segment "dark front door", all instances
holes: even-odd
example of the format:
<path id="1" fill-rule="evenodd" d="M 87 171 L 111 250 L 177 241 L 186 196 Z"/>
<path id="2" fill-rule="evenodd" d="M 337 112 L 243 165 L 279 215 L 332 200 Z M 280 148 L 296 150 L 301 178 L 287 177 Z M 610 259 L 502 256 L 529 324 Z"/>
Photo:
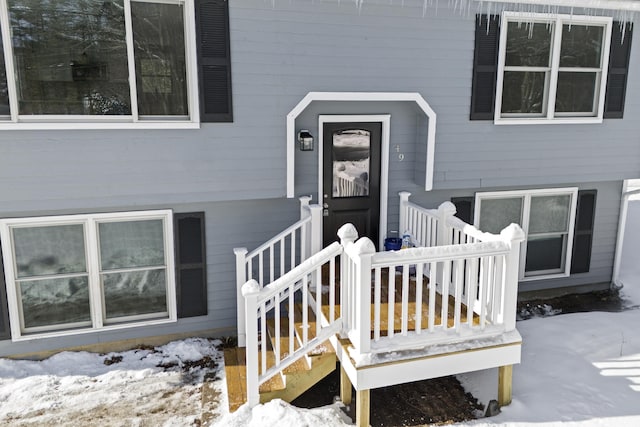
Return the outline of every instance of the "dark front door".
<path id="1" fill-rule="evenodd" d="M 326 245 L 337 240 L 337 231 L 344 223 L 352 223 L 357 229 L 359 236 L 369 237 L 377 247 L 379 237 L 380 197 L 381 131 L 382 126 L 381 122 L 365 123 L 353 122 L 355 123 L 325 123 L 323 130 L 323 168 L 324 244 Z"/>

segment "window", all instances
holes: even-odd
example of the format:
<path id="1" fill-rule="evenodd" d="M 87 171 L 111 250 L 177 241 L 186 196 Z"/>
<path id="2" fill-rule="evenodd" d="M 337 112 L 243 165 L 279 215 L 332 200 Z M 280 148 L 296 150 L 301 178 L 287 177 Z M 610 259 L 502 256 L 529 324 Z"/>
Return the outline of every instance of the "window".
<path id="1" fill-rule="evenodd" d="M 500 39 L 496 102 L 496 122 L 511 120 L 525 121 L 566 119 L 571 121 L 593 119 L 601 120 L 603 116 L 605 88 L 607 79 L 607 64 L 612 19 L 599 17 L 556 16 L 552 17 L 536 14 L 523 16 L 519 14 L 504 13 Z"/>
<path id="2" fill-rule="evenodd" d="M 172 321 L 176 320 L 176 303 L 173 262 L 172 220 L 170 211 L 147 211 L 141 212 L 13 219 L 3 220 L 1 224 L 2 242 L 12 338 L 59 335 L 99 329 Z"/>
<path id="3" fill-rule="evenodd" d="M 526 240 L 521 248 L 520 279 L 545 278 L 569 275 L 571 262 L 577 194 L 577 188 L 497 192 L 493 193 L 476 193 L 476 206 L 474 224 L 483 231 L 497 234 L 511 223 L 519 223 L 526 235 Z"/>
<path id="4" fill-rule="evenodd" d="M 630 23 L 613 21 L 609 18 L 504 12 L 503 16 L 480 14 L 476 16 L 475 41 L 470 120 L 490 120 L 498 124 L 564 123 L 598 123 L 605 119 L 623 117 L 633 29 Z"/>
<path id="5" fill-rule="evenodd" d="M 0 0 L 0 19 L 10 24 L 1 28 L 4 60 L 0 68 L 0 126 L 6 128 L 19 123 L 35 127 L 52 127 L 51 123 L 69 127 L 69 123 L 85 123 L 87 128 L 126 127 L 126 123 L 141 127 L 172 127 L 197 123 L 199 118 L 196 88 L 197 74 L 195 60 L 195 34 L 192 13 L 184 0 L 141 1 L 137 0 L 66 0 L 62 2 L 36 2 L 20 0 Z"/>

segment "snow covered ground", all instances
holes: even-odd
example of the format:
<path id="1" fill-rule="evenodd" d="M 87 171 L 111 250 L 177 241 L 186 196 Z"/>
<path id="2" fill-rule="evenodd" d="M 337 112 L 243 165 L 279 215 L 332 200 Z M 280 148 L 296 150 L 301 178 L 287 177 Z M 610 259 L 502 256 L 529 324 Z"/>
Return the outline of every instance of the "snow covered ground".
<path id="1" fill-rule="evenodd" d="M 41 362 L 0 359 L 0 426 L 191 426 L 198 422 L 202 412 L 200 390 L 204 375 L 219 376 L 214 386 L 224 392 L 224 375 L 220 353 L 206 339 L 187 339 L 153 349 L 142 349 L 104 355 L 81 352 L 64 352 Z M 561 315 L 517 322 L 523 341 L 522 363 L 514 368 L 513 387 L 513 403 L 496 416 L 457 425 L 480 426 L 534 426 L 538 427 L 609 426 L 640 426 L 640 309 L 636 308 L 617 313 L 596 312 Z M 218 427 L 286 427 L 290 426 L 339 427 L 351 424 L 337 404 L 315 409 L 299 409 L 278 400 L 251 409 L 245 406 L 233 414 L 228 414 L 223 393 L 213 424 Z M 626 238 L 621 273 L 624 285 L 623 292 L 637 308 L 640 304 L 640 264 L 635 259 L 640 249 L 640 238 Z M 637 236 L 640 231 L 640 201 L 629 207 L 636 220 L 627 225 L 627 234 Z M 193 364 L 203 359 L 212 363 Z"/>

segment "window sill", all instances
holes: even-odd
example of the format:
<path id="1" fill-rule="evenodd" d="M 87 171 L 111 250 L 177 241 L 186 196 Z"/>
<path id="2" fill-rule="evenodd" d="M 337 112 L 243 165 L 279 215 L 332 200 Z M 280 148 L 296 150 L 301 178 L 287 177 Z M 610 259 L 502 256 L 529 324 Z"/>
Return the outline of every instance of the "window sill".
<path id="1" fill-rule="evenodd" d="M 111 129 L 115 130 L 138 129 L 200 129 L 200 123 L 189 121 L 148 121 L 134 122 L 94 121 L 80 122 L 76 121 L 44 122 L 33 122 L 29 121 L 11 122 L 8 121 L 4 122 L 0 122 L 0 131 L 13 130 L 107 130 Z"/>
<path id="2" fill-rule="evenodd" d="M 557 118 L 553 119 L 539 118 L 500 118 L 494 119 L 494 125 L 530 125 L 553 124 L 599 124 L 603 123 L 603 118 L 599 117 L 575 117 L 573 118 L 568 117 L 564 118 Z"/>
<path id="3" fill-rule="evenodd" d="M 106 326 L 99 328 L 93 328 L 75 329 L 60 331 L 40 333 L 36 333 L 27 335 L 21 335 L 16 337 L 12 336 L 11 341 L 14 342 L 22 342 L 50 338 L 79 335 L 81 334 L 98 333 L 132 328 L 137 327 L 143 327 L 174 323 L 178 322 L 176 318 L 170 318 L 168 319 L 161 319 L 149 321 L 121 324 Z"/>
<path id="4" fill-rule="evenodd" d="M 548 274 L 544 275 L 532 276 L 521 277 L 519 278 L 519 282 L 529 282 L 534 281 L 551 279 L 564 278 L 568 277 L 571 275 L 568 273 L 556 273 L 552 274 Z"/>

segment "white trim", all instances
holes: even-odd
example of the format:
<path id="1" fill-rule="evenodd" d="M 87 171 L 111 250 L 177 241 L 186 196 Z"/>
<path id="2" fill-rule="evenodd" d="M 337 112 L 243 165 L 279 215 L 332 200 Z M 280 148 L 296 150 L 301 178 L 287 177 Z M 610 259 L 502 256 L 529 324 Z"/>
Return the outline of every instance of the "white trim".
<path id="1" fill-rule="evenodd" d="M 5 265 L 5 276 L 12 341 L 21 341 L 49 337 L 67 336 L 108 330 L 176 322 L 177 318 L 173 237 L 173 216 L 171 210 L 152 210 L 150 211 L 141 211 L 72 215 L 0 219 L 0 236 L 2 240 L 3 258 Z M 12 228 L 67 225 L 76 224 L 83 226 L 86 266 L 86 273 L 82 274 L 88 276 L 90 316 L 91 320 L 88 326 L 75 329 L 49 331 L 31 327 L 27 335 L 22 332 L 19 296 L 17 288 L 16 271 Z M 129 322 L 106 325 L 100 281 L 100 269 L 98 223 L 117 222 L 123 220 L 129 221 L 144 220 L 161 220 L 163 224 L 164 254 L 164 263 L 166 291 L 167 318 L 149 320 L 149 315 L 134 316 Z"/>
<path id="2" fill-rule="evenodd" d="M 563 188 L 556 188 L 500 191 L 490 192 L 479 192 L 475 194 L 475 207 L 474 212 L 473 225 L 479 229 L 481 205 L 482 200 L 491 199 L 502 199 L 512 197 L 520 197 L 523 199 L 521 223 L 520 225 L 524 232 L 526 237 L 521 244 L 519 270 L 519 281 L 523 282 L 528 281 L 557 278 L 568 277 L 570 273 L 576 213 L 578 187 L 565 187 Z M 564 271 L 560 272 L 553 272 L 549 274 L 542 274 L 525 276 L 525 269 L 528 235 L 531 196 L 544 196 L 546 195 L 571 195 L 569 211 L 569 218 L 564 263 Z M 553 234 L 566 234 L 558 232 Z"/>
<path id="3" fill-rule="evenodd" d="M 575 8 L 596 9 L 619 10 L 638 12 L 640 11 L 640 3 L 636 0 L 608 0 L 604 1 L 600 0 L 490 0 L 491 3 L 527 4 L 547 7 L 552 6 L 557 6 Z M 481 2 L 486 0 L 476 0 L 474 1 Z"/>
<path id="4" fill-rule="evenodd" d="M 613 19 L 609 17 L 505 11 L 502 14 L 502 24 L 500 28 L 495 102 L 494 109 L 494 125 L 549 124 L 590 124 L 603 122 L 605 95 L 608 70 L 611 34 Z M 508 22 L 516 22 L 553 24 L 553 31 L 551 37 L 549 67 L 505 66 Z M 516 114 L 502 113 L 502 105 L 504 78 L 505 71 L 536 71 L 550 73 L 545 80 L 543 99 L 544 103 L 541 114 Z M 566 23 L 577 25 L 591 25 L 603 27 L 603 36 L 600 63 L 600 67 L 596 69 L 584 67 L 560 67 L 560 49 L 562 34 L 562 26 Z M 562 71 L 593 72 L 600 77 L 596 79 L 593 112 L 566 112 L 556 113 L 555 108 L 558 74 Z"/>
<path id="5" fill-rule="evenodd" d="M 319 135 L 317 144 L 318 148 L 318 203 L 322 205 L 324 203 L 323 190 L 323 152 L 324 148 L 323 139 L 324 138 L 323 125 L 327 123 L 366 122 L 377 123 L 381 123 L 382 127 L 381 132 L 381 149 L 380 186 L 379 227 L 379 238 L 378 247 L 382 249 L 387 230 L 388 204 L 389 151 L 390 141 L 390 123 L 391 115 L 320 115 L 318 121 L 318 131 Z"/>
<path id="6" fill-rule="evenodd" d="M 632 190 L 628 190 L 629 184 L 628 180 L 624 180 L 623 185 L 621 203 L 618 223 L 618 227 L 614 257 L 614 265 L 612 277 L 612 283 L 617 286 L 620 286 L 619 280 L 619 276 L 622 260 L 622 252 L 624 244 L 625 231 L 626 227 L 628 213 L 629 199 L 631 196 L 640 194 L 640 189 Z"/>
<path id="7" fill-rule="evenodd" d="M 293 198 L 295 190 L 295 162 L 296 134 L 295 123 L 296 119 L 313 101 L 321 101 L 400 102 L 415 102 L 428 119 L 427 126 L 427 147 L 425 181 L 425 191 L 430 191 L 433 187 L 436 121 L 436 113 L 418 92 L 309 92 L 288 114 L 286 120 L 286 132 L 287 136 L 286 143 L 287 162 L 286 181 L 286 198 Z"/>

